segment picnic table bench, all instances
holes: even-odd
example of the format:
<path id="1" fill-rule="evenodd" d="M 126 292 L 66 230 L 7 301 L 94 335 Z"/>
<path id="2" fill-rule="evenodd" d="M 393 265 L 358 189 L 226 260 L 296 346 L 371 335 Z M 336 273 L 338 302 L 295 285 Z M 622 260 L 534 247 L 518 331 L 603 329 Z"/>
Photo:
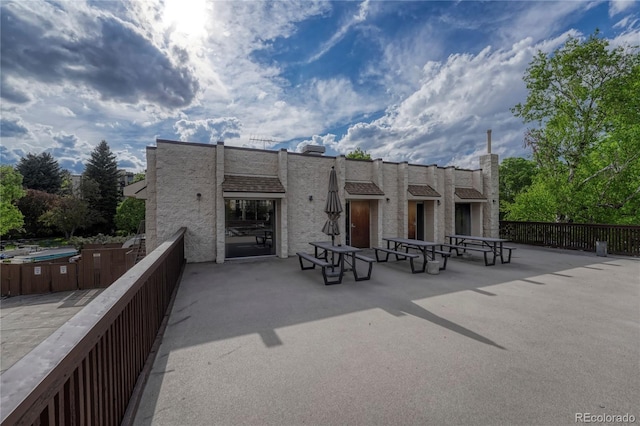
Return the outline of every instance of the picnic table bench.
<path id="1" fill-rule="evenodd" d="M 485 265 L 488 266 L 495 265 L 495 253 L 493 256 L 492 261 L 490 264 L 487 256 L 488 252 L 493 254 L 493 250 L 488 247 L 484 247 L 473 245 L 464 245 L 442 244 L 449 248 L 450 255 L 452 251 L 455 250 L 457 256 L 460 256 L 459 250 L 463 250 L 463 255 L 467 251 L 478 251 L 483 253 Z"/>
<path id="2" fill-rule="evenodd" d="M 402 250 L 404 247 L 404 253 L 409 253 L 409 249 L 417 250 L 423 256 L 423 266 L 420 272 L 425 272 L 429 260 L 434 261 L 436 260 L 436 255 L 440 253 L 442 260 L 438 270 L 446 270 L 447 261 L 451 254 L 450 252 L 443 250 L 441 243 L 427 241 L 415 239 L 388 237 L 382 239 L 387 241 L 387 249 L 391 249 L 391 243 L 394 247 L 393 250 L 398 251 Z"/>
<path id="3" fill-rule="evenodd" d="M 341 284 L 342 280 L 342 274 L 338 271 L 328 271 L 328 267 L 334 267 L 330 263 L 322 259 L 318 258 L 313 255 L 307 253 L 301 252 L 296 252 L 299 259 L 301 270 L 315 269 L 316 265 L 320 267 L 322 271 L 322 274 L 325 285 Z M 303 263 L 303 259 L 311 263 L 311 266 L 305 266 Z"/>
<path id="4" fill-rule="evenodd" d="M 451 252 L 449 251 L 445 251 L 441 249 L 440 250 L 436 249 L 435 249 L 431 251 L 435 254 L 440 254 L 442 259 L 443 259 L 443 264 L 444 265 L 440 266 L 440 270 L 446 270 L 447 262 L 450 256 L 451 256 Z M 442 249 L 442 244 L 441 247 Z"/>
<path id="5" fill-rule="evenodd" d="M 504 246 L 504 242 L 509 241 L 501 238 L 484 237 L 464 235 L 447 235 L 451 244 L 442 244 L 448 248 L 451 253 L 454 249 L 458 257 L 461 249 L 464 254 L 467 251 L 475 251 L 482 252 L 486 266 L 494 266 L 499 255 L 503 264 L 511 262 L 512 251 L 517 248 Z M 492 261 L 490 263 L 486 254 L 493 253 Z M 508 255 L 507 260 L 505 260 L 505 250 Z"/>
<path id="6" fill-rule="evenodd" d="M 302 270 L 313 269 L 317 266 L 321 267 L 325 285 L 336 284 L 341 284 L 345 271 L 352 271 L 354 276 L 355 281 L 362 281 L 371 279 L 371 275 L 373 266 L 374 259 L 360 254 L 361 249 L 345 245 L 334 245 L 330 242 L 321 241 L 323 242 L 309 242 L 314 248 L 314 255 L 302 252 L 295 253 L 299 256 L 300 265 Z M 368 264 L 367 274 L 363 275 L 358 273 L 356 265 L 357 260 Z M 304 266 L 303 259 L 311 263 L 311 266 Z M 336 253 L 338 257 L 336 262 L 335 255 Z M 331 253 L 331 259 L 329 259 L 329 253 Z"/>
<path id="7" fill-rule="evenodd" d="M 366 276 L 362 277 L 358 276 L 356 270 L 355 275 L 356 275 L 355 280 L 358 281 L 369 280 L 371 276 L 373 264 L 375 261 L 375 259 L 369 257 L 361 254 L 356 253 L 358 254 L 355 254 L 355 258 L 364 262 L 368 263 L 368 272 Z M 355 272 L 355 264 L 353 267 Z"/>
<path id="8" fill-rule="evenodd" d="M 417 273 L 426 271 L 426 262 L 423 266 L 421 270 L 415 268 L 414 259 L 420 257 L 418 254 L 399 251 L 387 248 L 379 247 L 374 247 L 375 252 L 376 256 L 376 261 L 380 263 L 388 262 L 390 254 L 394 254 L 396 256 L 396 260 L 404 260 L 409 259 L 412 273 Z M 380 260 L 379 252 L 383 252 L 386 253 L 384 260 Z"/>
<path id="9" fill-rule="evenodd" d="M 511 261 L 512 250 L 515 250 L 516 248 L 517 247 L 503 246 L 500 255 L 501 259 L 501 263 L 506 264 L 506 263 L 510 263 Z M 504 259 L 504 251 L 507 251 L 508 253 L 508 258 L 506 262 Z"/>

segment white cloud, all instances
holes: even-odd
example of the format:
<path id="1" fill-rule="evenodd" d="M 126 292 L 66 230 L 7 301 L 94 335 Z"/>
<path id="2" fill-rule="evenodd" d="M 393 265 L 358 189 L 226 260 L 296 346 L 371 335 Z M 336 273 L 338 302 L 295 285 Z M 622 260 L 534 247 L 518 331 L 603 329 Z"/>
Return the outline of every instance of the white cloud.
<path id="1" fill-rule="evenodd" d="M 72 110 L 64 106 L 60 106 L 62 105 L 55 107 L 55 111 L 59 114 L 66 117 L 75 117 L 76 115 Z"/>
<path id="2" fill-rule="evenodd" d="M 358 13 L 349 17 L 338 29 L 331 37 L 331 38 L 322 44 L 317 52 L 307 59 L 307 63 L 315 62 L 329 52 L 334 46 L 340 42 L 353 27 L 364 22 L 367 18 L 369 10 L 370 0 L 364 0 L 359 6 Z"/>
<path id="3" fill-rule="evenodd" d="M 235 138 L 239 137 L 239 132 L 242 126 L 237 118 L 233 117 L 222 117 L 224 118 L 192 120 L 181 119 L 175 123 L 174 128 L 183 141 L 196 142 L 205 142 L 214 143 L 220 140 L 224 140 L 228 138 Z"/>
<path id="4" fill-rule="evenodd" d="M 526 99 L 526 91 L 522 77 L 535 52 L 539 49 L 546 50 L 562 44 L 567 37 L 563 35 L 536 45 L 531 38 L 524 39 L 506 49 L 493 49 L 489 46 L 477 54 L 454 54 L 442 62 L 429 61 L 423 68 L 422 84 L 416 91 L 401 102 L 389 108 L 384 116 L 370 123 L 359 123 L 350 127 L 347 133 L 333 148 L 340 153 L 346 153 L 360 147 L 371 153 L 374 158 L 380 157 L 392 161 L 407 161 L 421 163 L 452 163 L 461 167 L 476 167 L 479 154 L 485 152 L 486 130 L 492 128 L 494 137 L 493 152 L 510 156 L 523 154 L 522 144 L 523 126 L 508 108 Z"/>
<path id="5" fill-rule="evenodd" d="M 509 4 L 516 5 L 522 8 L 503 15 L 499 25 L 495 25 L 496 32 L 502 40 L 509 43 L 529 37 L 538 42 L 553 36 L 566 27 L 568 19 L 576 20 L 576 16 L 586 12 L 597 4 L 596 2 L 570 1 L 548 2 L 514 2 Z"/>
<path id="6" fill-rule="evenodd" d="M 612 17 L 634 6 L 637 2 L 633 0 L 611 0 L 609 3 L 609 16 Z"/>
<path id="7" fill-rule="evenodd" d="M 426 62 L 439 60 L 445 52 L 445 46 L 447 42 L 440 29 L 427 22 L 423 25 L 419 26 L 417 30 L 409 32 L 402 37 L 392 40 L 383 40 L 383 52 L 382 63 L 372 63 L 366 76 L 375 76 L 381 80 L 391 96 L 395 100 L 401 99 L 416 90 L 419 86 L 423 75 L 422 68 Z"/>
<path id="8" fill-rule="evenodd" d="M 640 28 L 633 28 L 635 29 L 630 29 L 620 34 L 611 40 L 610 39 L 610 44 L 612 47 L 627 46 L 636 46 L 639 44 L 640 36 Z"/>

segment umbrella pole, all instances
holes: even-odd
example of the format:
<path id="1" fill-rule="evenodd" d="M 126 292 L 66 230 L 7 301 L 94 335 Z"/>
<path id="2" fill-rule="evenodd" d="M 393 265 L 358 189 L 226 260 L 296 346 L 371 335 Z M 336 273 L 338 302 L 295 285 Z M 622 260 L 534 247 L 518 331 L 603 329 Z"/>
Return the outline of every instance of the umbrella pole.
<path id="1" fill-rule="evenodd" d="M 335 253 L 336 252 L 332 251 L 332 272 L 334 272 L 335 268 Z M 332 246 L 335 246 L 335 235 L 332 235 Z"/>

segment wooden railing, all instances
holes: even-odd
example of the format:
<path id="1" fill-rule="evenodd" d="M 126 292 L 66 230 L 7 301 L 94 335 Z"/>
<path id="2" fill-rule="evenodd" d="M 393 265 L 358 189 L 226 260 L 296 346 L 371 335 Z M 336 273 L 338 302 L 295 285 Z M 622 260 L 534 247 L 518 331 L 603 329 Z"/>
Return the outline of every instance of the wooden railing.
<path id="1" fill-rule="evenodd" d="M 184 227 L 103 291 L 100 295 L 38 346 L 0 376 L 1 395 L 0 406 L 1 425 L 120 425 L 125 419 L 131 419 L 139 399 L 131 395 L 139 395 L 146 379 L 143 369 L 148 370 L 159 341 L 157 335 L 166 322 L 166 317 L 184 265 Z"/>
<path id="2" fill-rule="evenodd" d="M 516 243 L 589 251 L 596 251 L 596 241 L 607 241 L 607 253 L 634 256 L 640 256 L 640 226 L 561 223 L 526 222 L 500 221 L 500 236 Z"/>

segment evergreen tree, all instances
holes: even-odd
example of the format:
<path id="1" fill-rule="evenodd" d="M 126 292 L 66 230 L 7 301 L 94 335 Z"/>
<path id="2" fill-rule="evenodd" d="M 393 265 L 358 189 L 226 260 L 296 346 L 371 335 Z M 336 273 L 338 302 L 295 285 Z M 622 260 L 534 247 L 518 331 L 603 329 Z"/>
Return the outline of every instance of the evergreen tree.
<path id="1" fill-rule="evenodd" d="M 82 180 L 89 179 L 97 184 L 97 193 L 90 197 L 85 197 L 89 204 L 90 209 L 101 219 L 94 227 L 93 231 L 105 234 L 113 234 L 115 227 L 114 219 L 119 201 L 119 187 L 116 157 L 111 151 L 107 142 L 103 140 L 94 150 L 91 154 L 91 158 L 86 165 Z"/>
<path id="2" fill-rule="evenodd" d="M 17 169 L 23 177 L 23 186 L 28 189 L 32 189 L 53 194 L 57 194 L 60 190 L 62 183 L 62 174 L 58 163 L 48 152 L 44 152 L 38 155 L 28 153 L 26 157 L 22 157 L 17 167 Z"/>

